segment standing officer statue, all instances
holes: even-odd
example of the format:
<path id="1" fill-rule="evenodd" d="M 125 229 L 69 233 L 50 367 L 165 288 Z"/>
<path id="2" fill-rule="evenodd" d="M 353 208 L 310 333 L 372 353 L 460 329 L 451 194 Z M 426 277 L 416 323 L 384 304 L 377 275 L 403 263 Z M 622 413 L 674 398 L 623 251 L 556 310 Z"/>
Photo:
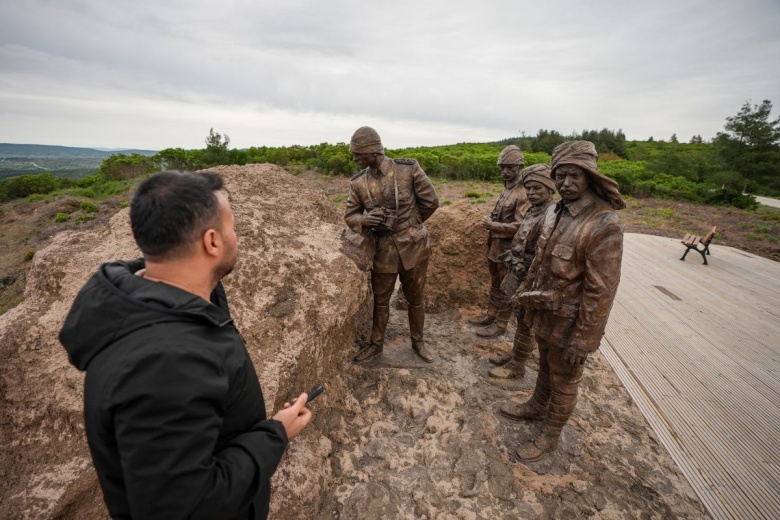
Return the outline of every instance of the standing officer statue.
<path id="1" fill-rule="evenodd" d="M 433 356 L 425 346 L 423 335 L 425 315 L 424 306 L 424 290 L 428 262 L 431 252 L 427 230 L 423 224 L 440 205 L 432 183 L 415 159 L 390 159 L 383 154 L 383 146 L 379 136 L 373 128 L 361 127 L 353 135 L 350 144 L 354 159 L 363 170 L 352 177 L 344 217 L 348 226 L 352 231 L 375 239 L 376 243 L 371 279 L 371 284 L 374 297 L 373 320 L 370 344 L 358 352 L 354 359 L 358 362 L 371 359 L 382 353 L 386 328 L 389 318 L 389 304 L 398 276 L 409 305 L 408 314 L 412 347 L 418 356 L 427 362 L 433 362 Z"/>
<path id="2" fill-rule="evenodd" d="M 487 252 L 488 267 L 491 278 L 491 287 L 488 311 L 484 314 L 468 319 L 469 323 L 485 327 L 475 333 L 481 337 L 494 337 L 504 333 L 507 328 L 507 324 L 512 312 L 508 297 L 501 292 L 501 283 L 508 270 L 500 256 L 510 249 L 512 240 L 529 206 L 526 194 L 519 174 L 524 164 L 524 158 L 520 149 L 514 145 L 509 145 L 500 153 L 497 163 L 504 181 L 505 188 L 498 199 L 490 217 L 483 217 L 482 226 L 488 231 Z"/>
<path id="3" fill-rule="evenodd" d="M 533 396 L 523 404 L 507 403 L 500 407 L 500 413 L 514 420 L 543 420 L 541 431 L 517 450 L 518 459 L 525 462 L 537 461 L 556 448 L 563 428 L 576 406 L 578 390 L 587 357 L 599 347 L 619 284 L 622 258 L 623 228 L 615 211 L 625 207 L 616 182 L 600 174 L 597 169 L 597 153 L 594 145 L 587 141 L 570 141 L 555 147 L 552 158 L 552 172 L 561 200 L 547 211 L 536 254 L 528 276 L 514 299 L 526 312 L 525 320 L 532 328 L 540 353 L 539 372 Z"/>

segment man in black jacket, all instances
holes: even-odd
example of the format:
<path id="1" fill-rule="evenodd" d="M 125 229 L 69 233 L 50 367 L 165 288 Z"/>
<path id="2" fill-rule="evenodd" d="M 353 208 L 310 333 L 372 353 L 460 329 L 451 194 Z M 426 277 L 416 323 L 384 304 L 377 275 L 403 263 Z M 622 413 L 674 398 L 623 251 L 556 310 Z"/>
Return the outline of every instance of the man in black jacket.
<path id="1" fill-rule="evenodd" d="M 104 264 L 79 292 L 59 337 L 75 367 L 85 371 L 84 409 L 87 439 L 111 518 L 134 519 L 263 519 L 268 516 L 271 478 L 290 439 L 299 433 L 311 419 L 304 394 L 272 418 L 266 419 L 264 398 L 256 374 L 241 337 L 231 319 L 221 279 L 232 270 L 238 256 L 235 222 L 221 178 L 214 173 L 163 172 L 147 179 L 138 188 L 129 208 L 133 233 L 145 259 Z"/>

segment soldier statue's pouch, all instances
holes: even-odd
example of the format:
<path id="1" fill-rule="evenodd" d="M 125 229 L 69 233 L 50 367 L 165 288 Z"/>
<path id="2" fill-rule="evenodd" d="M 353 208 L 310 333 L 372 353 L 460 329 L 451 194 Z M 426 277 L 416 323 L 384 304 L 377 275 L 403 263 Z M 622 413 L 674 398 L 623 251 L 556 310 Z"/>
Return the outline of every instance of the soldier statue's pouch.
<path id="1" fill-rule="evenodd" d="M 522 293 L 518 298 L 518 303 L 521 308 L 532 310 L 556 310 L 560 308 L 562 304 L 562 300 L 560 292 L 550 290 L 546 291 L 531 291 Z"/>
<path id="2" fill-rule="evenodd" d="M 355 232 L 346 227 L 341 234 L 341 246 L 340 250 L 344 255 L 353 260 L 358 268 L 363 271 L 369 271 L 373 268 L 373 263 L 376 252 L 376 238 L 372 235 L 365 235 Z"/>
<path id="3" fill-rule="evenodd" d="M 500 287 L 504 295 L 508 298 L 512 298 L 519 287 L 521 280 L 517 275 L 514 269 L 510 269 L 506 275 L 503 279 Z"/>

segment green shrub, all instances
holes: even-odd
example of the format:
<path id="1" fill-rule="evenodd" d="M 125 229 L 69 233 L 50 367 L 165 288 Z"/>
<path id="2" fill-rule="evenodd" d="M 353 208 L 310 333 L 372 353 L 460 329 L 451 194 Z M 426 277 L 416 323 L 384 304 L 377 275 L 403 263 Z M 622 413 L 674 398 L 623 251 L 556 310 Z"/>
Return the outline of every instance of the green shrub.
<path id="1" fill-rule="evenodd" d="M 119 207 L 121 208 L 125 208 L 129 207 L 129 202 L 126 200 L 120 200 L 119 203 Z"/>
<path id="2" fill-rule="evenodd" d="M 444 206 L 448 206 L 453 204 L 452 200 L 448 199 L 444 199 L 442 202 L 443 207 Z"/>
<path id="3" fill-rule="evenodd" d="M 480 198 L 481 196 L 481 192 L 474 190 L 467 190 L 463 195 L 463 197 L 470 198 Z"/>
<path id="4" fill-rule="evenodd" d="M 71 217 L 69 214 L 65 213 L 57 213 L 55 216 L 54 221 L 59 223 L 68 221 Z"/>
<path id="5" fill-rule="evenodd" d="M 35 254 L 35 251 L 33 250 L 29 250 L 24 253 L 24 257 L 23 258 L 25 262 L 28 262 L 32 260 Z"/>
<path id="6" fill-rule="evenodd" d="M 97 218 L 93 215 L 89 214 L 87 215 L 80 215 L 76 217 L 75 222 L 78 224 L 80 224 L 87 221 L 91 221 Z"/>
<path id="7" fill-rule="evenodd" d="M 3 200 L 9 200 L 23 198 L 35 194 L 45 194 L 57 190 L 62 184 L 61 179 L 57 179 L 50 173 L 23 175 L 6 179 L 0 181 L 0 185 L 2 189 Z"/>
<path id="8" fill-rule="evenodd" d="M 112 155 L 103 161 L 98 170 L 98 175 L 104 180 L 111 181 L 131 179 L 137 177 L 159 170 L 160 166 L 156 158 L 149 157 L 135 153 L 127 155 L 120 153 Z"/>
<path id="9" fill-rule="evenodd" d="M 83 212 L 88 213 L 95 213 L 99 211 L 99 207 L 94 204 L 90 202 L 85 201 L 80 204 L 80 208 Z"/>
<path id="10" fill-rule="evenodd" d="M 338 194 L 330 198 L 331 202 L 336 203 L 342 202 L 346 200 L 348 196 L 348 194 Z"/>

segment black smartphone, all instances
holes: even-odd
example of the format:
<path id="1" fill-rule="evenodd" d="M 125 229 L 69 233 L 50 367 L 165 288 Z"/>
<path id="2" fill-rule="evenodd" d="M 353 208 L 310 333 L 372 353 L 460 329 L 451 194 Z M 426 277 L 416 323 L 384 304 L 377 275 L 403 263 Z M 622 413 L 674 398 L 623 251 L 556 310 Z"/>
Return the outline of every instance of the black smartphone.
<path id="1" fill-rule="evenodd" d="M 312 401 L 317 397 L 324 391 L 324 387 L 322 385 L 318 385 L 313 388 L 308 392 L 307 393 L 307 403 L 311 402 Z"/>

